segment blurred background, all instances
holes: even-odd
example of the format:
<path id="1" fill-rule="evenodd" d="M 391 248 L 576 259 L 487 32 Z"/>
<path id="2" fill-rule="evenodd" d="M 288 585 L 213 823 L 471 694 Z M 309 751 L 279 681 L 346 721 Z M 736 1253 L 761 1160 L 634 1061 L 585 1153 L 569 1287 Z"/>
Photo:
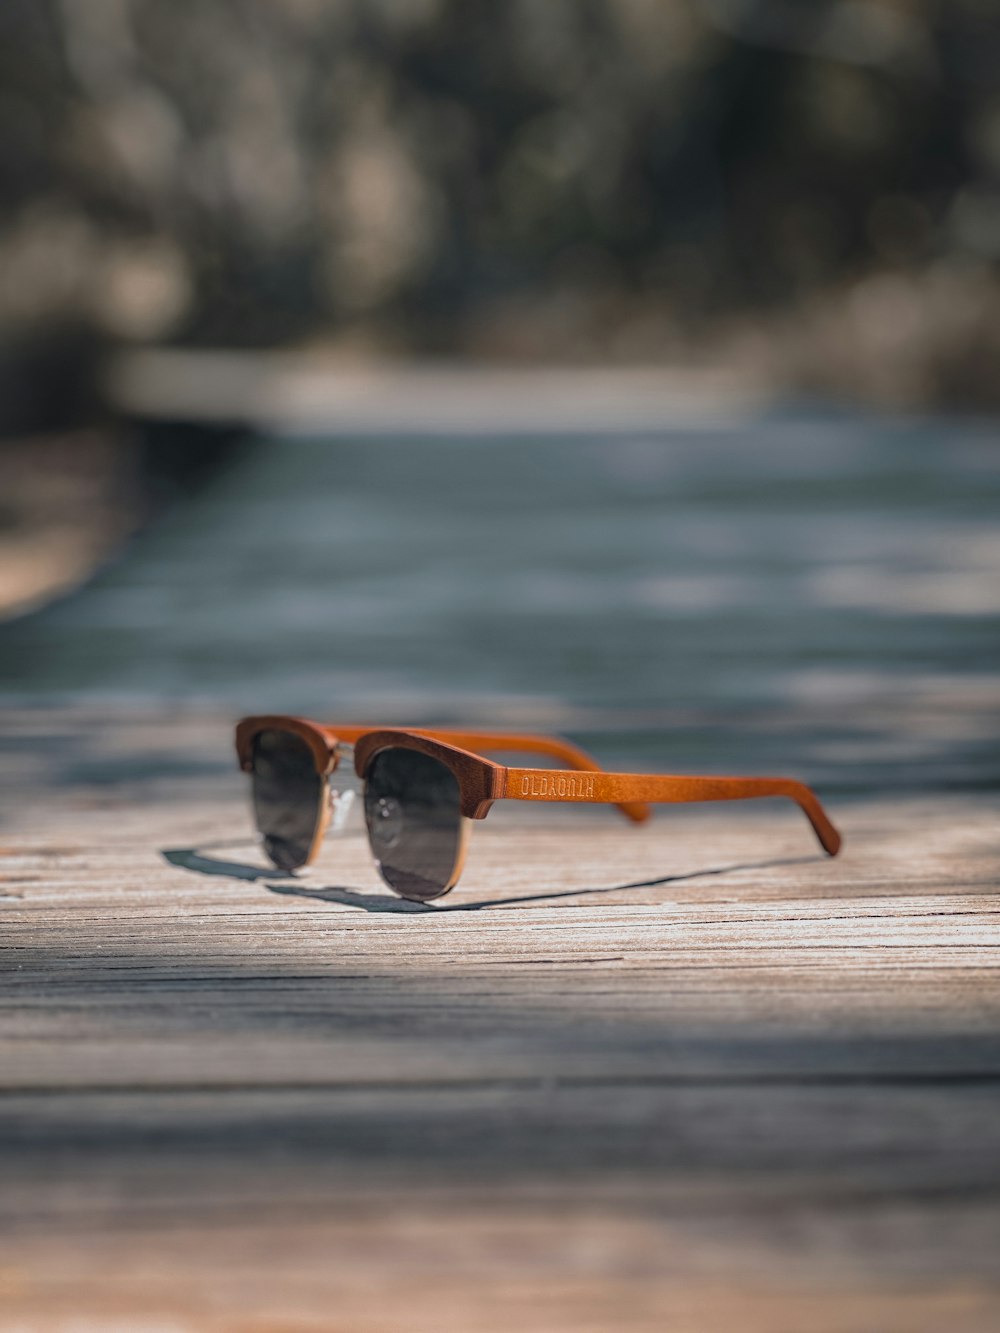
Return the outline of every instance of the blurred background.
<path id="1" fill-rule="evenodd" d="M 93 353 L 96 344 L 155 340 L 202 346 L 324 344 L 345 353 L 635 362 L 735 361 L 788 387 L 878 398 L 901 405 L 996 405 L 1000 314 L 1000 24 L 991 0 L 673 0 L 478 0 L 208 0 L 194 7 L 153 0 L 6 0 L 0 46 L 1 331 L 8 354 L 40 336 Z"/>
<path id="2" fill-rule="evenodd" d="M 564 726 L 624 762 L 793 768 L 840 786 L 991 784 L 997 780 L 1000 447 L 1000 23 L 992 0 L 478 0 L 200 0 L 5 0 L 0 20 L 0 692 L 8 702 L 161 702 L 228 710 L 277 708 L 405 721 L 464 718 Z"/>

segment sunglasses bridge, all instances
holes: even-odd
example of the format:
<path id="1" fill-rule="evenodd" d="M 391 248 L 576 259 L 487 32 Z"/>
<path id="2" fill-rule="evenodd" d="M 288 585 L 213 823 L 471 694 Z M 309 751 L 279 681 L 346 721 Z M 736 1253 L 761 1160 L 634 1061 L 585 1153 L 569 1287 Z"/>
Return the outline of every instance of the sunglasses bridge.
<path id="1" fill-rule="evenodd" d="M 332 836 L 343 834 L 362 787 L 362 782 L 354 773 L 354 744 L 337 741 L 333 753 L 333 766 L 327 777 L 331 817 L 329 831 Z"/>

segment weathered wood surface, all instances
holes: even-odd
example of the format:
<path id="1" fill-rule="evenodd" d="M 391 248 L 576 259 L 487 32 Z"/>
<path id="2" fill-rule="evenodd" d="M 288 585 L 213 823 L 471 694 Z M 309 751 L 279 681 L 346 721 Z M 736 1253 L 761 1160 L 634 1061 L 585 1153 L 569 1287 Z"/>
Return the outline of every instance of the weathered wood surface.
<path id="1" fill-rule="evenodd" d="M 453 897 L 423 909 L 398 902 L 379 884 L 359 834 L 331 842 L 308 878 L 283 878 L 265 867 L 249 840 L 241 777 L 230 768 L 227 728 L 211 719 L 85 723 L 30 713 L 5 717 L 0 880 L 0 1325 L 2 1330 L 539 1330 L 990 1330 L 1000 1327 L 1000 865 L 995 799 L 986 797 L 833 803 L 847 846 L 836 862 L 815 855 L 809 828 L 793 808 L 669 810 L 640 830 L 607 813 L 499 811 L 477 827 L 465 879 Z"/>

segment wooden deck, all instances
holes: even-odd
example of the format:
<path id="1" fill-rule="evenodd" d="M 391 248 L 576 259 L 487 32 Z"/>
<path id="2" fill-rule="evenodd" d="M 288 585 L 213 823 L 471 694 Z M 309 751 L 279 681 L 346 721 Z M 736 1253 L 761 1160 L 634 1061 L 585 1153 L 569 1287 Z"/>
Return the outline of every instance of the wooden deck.
<path id="1" fill-rule="evenodd" d="M 212 719 L 84 719 L 26 713 L 3 718 L 5 802 L 0 833 L 0 1325 L 3 1333 L 333 1330 L 343 1333 L 660 1330 L 985 1332 L 1000 1327 L 1000 871 L 995 799 L 979 797 L 832 804 L 847 841 L 840 860 L 817 857 L 808 827 L 794 809 L 667 811 L 641 830 L 605 813 L 497 811 L 476 830 L 465 879 L 453 897 L 423 909 L 394 900 L 377 880 L 359 834 L 330 843 L 308 879 L 283 878 L 265 867 L 249 840 L 241 777 L 229 767 L 227 725 Z"/>

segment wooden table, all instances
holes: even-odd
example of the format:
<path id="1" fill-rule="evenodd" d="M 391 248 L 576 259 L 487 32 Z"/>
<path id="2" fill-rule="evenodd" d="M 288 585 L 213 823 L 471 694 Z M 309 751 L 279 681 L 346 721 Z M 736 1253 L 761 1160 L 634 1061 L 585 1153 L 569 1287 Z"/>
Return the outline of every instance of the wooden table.
<path id="1" fill-rule="evenodd" d="M 335 1330 L 356 1333 L 595 1330 L 982 1331 L 1000 1328 L 1000 922 L 997 803 L 984 796 L 832 803 L 847 844 L 838 861 L 817 857 L 805 821 L 781 805 L 666 811 L 641 830 L 606 812 L 498 810 L 477 828 L 461 889 L 438 906 L 417 907 L 392 899 L 376 877 L 359 833 L 329 843 L 315 872 L 296 880 L 267 869 L 250 842 L 241 776 L 231 769 L 224 721 L 24 712 L 3 717 L 5 801 L 0 834 L 0 1327 L 2 1331 Z"/>

